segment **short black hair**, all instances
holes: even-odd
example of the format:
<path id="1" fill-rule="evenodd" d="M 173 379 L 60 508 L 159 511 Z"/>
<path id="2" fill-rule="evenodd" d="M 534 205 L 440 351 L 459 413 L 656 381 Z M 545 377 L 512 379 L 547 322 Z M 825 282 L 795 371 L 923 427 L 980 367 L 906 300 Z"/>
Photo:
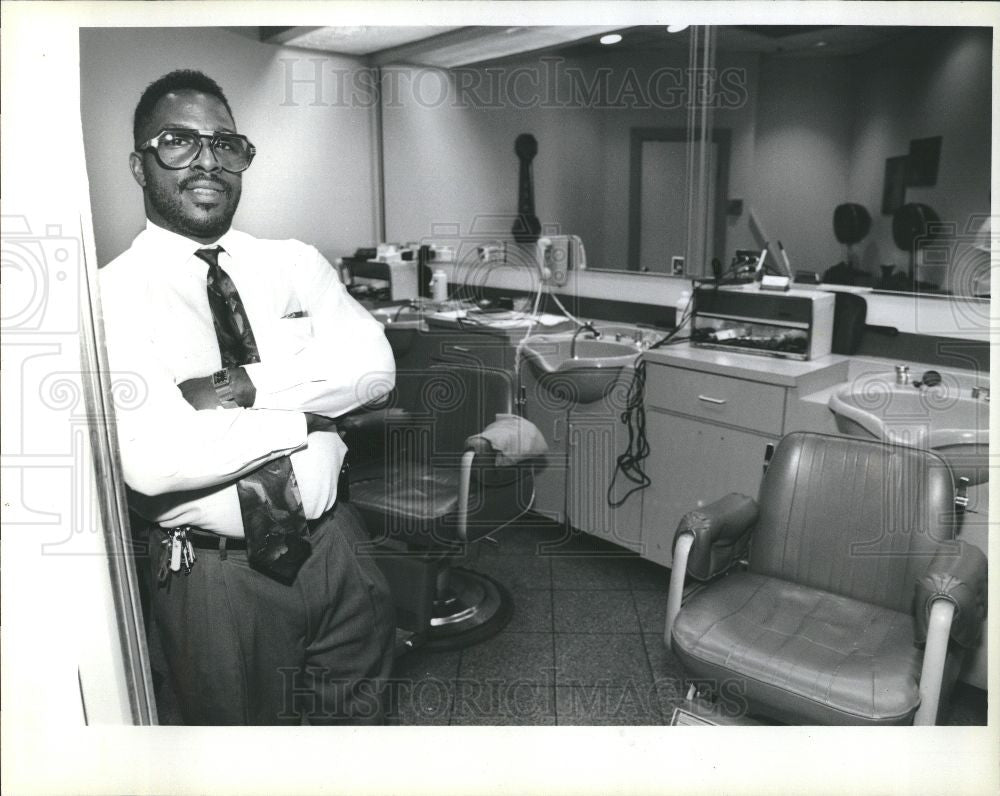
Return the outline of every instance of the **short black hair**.
<path id="1" fill-rule="evenodd" d="M 172 92 L 183 91 L 195 91 L 216 97 L 222 102 L 230 116 L 234 117 L 227 99 L 220 86 L 211 78 L 199 71 L 188 69 L 178 69 L 160 77 L 145 89 L 135 109 L 133 123 L 133 137 L 136 147 L 140 144 L 141 131 L 148 122 L 156 105 L 163 97 Z"/>

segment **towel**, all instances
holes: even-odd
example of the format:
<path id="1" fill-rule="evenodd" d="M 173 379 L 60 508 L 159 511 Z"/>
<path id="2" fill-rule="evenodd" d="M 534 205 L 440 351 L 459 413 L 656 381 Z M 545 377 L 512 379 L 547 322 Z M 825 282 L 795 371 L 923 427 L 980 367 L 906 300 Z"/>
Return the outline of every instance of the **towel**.
<path id="1" fill-rule="evenodd" d="M 476 442 L 484 439 L 496 453 L 496 466 L 511 466 L 527 459 L 543 456 L 548 452 L 548 446 L 539 429 L 532 423 L 519 416 L 511 414 L 496 414 L 496 420 L 479 433 L 466 439 L 467 447 L 477 447 Z"/>

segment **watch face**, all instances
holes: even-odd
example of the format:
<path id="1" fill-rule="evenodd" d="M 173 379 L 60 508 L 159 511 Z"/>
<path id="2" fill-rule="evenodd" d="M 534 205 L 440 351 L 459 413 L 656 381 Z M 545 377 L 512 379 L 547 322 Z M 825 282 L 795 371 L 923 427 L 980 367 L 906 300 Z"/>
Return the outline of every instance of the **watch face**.
<path id="1" fill-rule="evenodd" d="M 222 369 L 212 374 L 212 381 L 213 387 L 218 388 L 229 384 L 229 373 L 227 369 Z"/>

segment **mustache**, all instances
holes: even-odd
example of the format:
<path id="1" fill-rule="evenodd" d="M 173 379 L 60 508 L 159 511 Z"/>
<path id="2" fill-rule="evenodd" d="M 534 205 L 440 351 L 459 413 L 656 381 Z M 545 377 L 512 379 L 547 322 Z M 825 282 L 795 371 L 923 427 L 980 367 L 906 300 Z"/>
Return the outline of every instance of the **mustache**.
<path id="1" fill-rule="evenodd" d="M 198 183 L 204 186 L 208 185 L 214 187 L 223 192 L 229 197 L 232 192 L 232 186 L 217 177 L 208 175 L 202 176 L 194 176 L 183 179 L 178 182 L 178 185 L 181 190 L 187 189 L 192 184 Z"/>

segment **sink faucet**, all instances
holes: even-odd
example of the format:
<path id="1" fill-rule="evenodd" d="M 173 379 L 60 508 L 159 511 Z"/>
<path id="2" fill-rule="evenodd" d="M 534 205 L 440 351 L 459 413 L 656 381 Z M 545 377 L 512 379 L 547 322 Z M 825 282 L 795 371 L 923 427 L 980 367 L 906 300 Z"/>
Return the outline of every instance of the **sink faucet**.
<path id="1" fill-rule="evenodd" d="M 576 353 L 577 337 L 584 332 L 589 332 L 593 337 L 593 339 L 597 339 L 601 337 L 600 333 L 594 326 L 592 322 L 589 321 L 579 326 L 574 333 L 571 341 L 570 358 L 575 359 L 577 358 Z"/>
<path id="2" fill-rule="evenodd" d="M 972 396 L 975 400 L 981 398 L 987 402 L 990 400 L 990 388 L 979 386 L 972 387 Z"/>

